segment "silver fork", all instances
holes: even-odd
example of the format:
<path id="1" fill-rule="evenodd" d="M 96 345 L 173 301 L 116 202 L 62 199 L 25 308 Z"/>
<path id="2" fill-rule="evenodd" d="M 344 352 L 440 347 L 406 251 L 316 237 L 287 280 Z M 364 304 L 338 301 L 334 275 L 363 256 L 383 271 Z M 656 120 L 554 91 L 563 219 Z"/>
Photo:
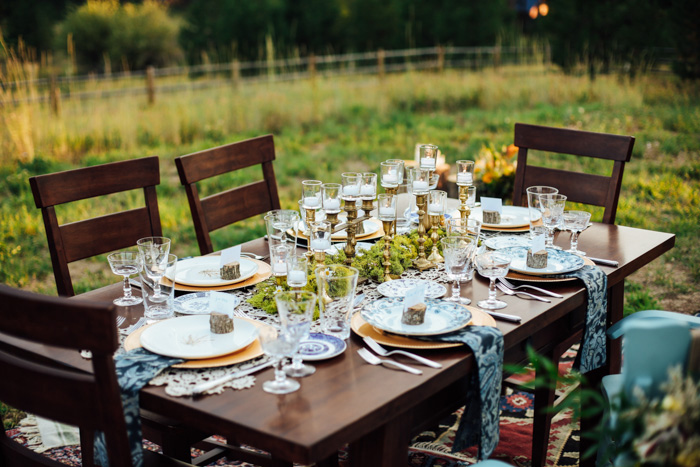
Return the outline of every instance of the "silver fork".
<path id="1" fill-rule="evenodd" d="M 258 260 L 265 260 L 269 258 L 269 254 L 267 255 L 258 255 L 253 253 L 247 252 L 241 252 L 241 256 L 248 257 Z"/>
<path id="2" fill-rule="evenodd" d="M 116 327 L 119 327 L 125 322 L 126 318 L 125 316 L 117 316 L 116 319 Z"/>
<path id="3" fill-rule="evenodd" d="M 543 293 L 543 294 L 557 298 L 563 298 L 563 295 L 553 292 L 537 287 L 529 285 L 519 285 L 517 286 L 508 281 L 506 278 L 499 278 L 498 280 L 504 285 L 510 289 L 515 290 L 522 289 L 520 288 L 525 288 Z"/>
<path id="4" fill-rule="evenodd" d="M 145 322 L 147 321 L 145 317 L 141 317 L 137 322 L 130 326 L 126 328 L 124 332 L 128 335 L 129 335 L 147 323 Z"/>
<path id="5" fill-rule="evenodd" d="M 407 357 L 411 358 L 427 366 L 435 368 L 442 368 L 442 364 L 433 361 L 412 353 L 401 350 L 396 350 L 388 351 L 377 342 L 369 336 L 365 336 L 363 339 L 366 344 L 370 348 L 376 353 L 381 356 L 387 357 L 396 354 L 403 355 Z"/>
<path id="6" fill-rule="evenodd" d="M 396 362 L 392 360 L 378 358 L 366 349 L 364 348 L 358 350 L 358 354 L 368 363 L 374 365 L 383 365 L 394 368 L 403 370 L 413 374 L 420 375 L 422 374 L 422 371 L 418 369 Z"/>
<path id="7" fill-rule="evenodd" d="M 501 283 L 496 282 L 496 287 L 507 295 L 514 295 L 520 297 L 518 298 L 523 298 L 523 296 L 538 300 L 543 302 L 550 303 L 551 300 L 532 294 L 526 292 L 520 291 L 515 291 L 508 288 Z"/>

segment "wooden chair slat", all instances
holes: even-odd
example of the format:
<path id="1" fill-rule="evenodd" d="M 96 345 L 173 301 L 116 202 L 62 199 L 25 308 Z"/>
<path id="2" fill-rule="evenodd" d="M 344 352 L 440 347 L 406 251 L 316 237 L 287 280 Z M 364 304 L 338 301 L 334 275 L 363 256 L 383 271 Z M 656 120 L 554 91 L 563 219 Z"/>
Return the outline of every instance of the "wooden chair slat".
<path id="1" fill-rule="evenodd" d="M 607 195 L 610 184 L 610 177 L 591 174 L 579 173 L 534 166 L 529 166 L 526 173 L 524 186 L 551 185 L 553 180 L 557 180 L 557 187 L 560 193 L 567 196 L 567 201 L 575 202 L 600 206 L 605 206 L 607 201 Z M 522 200 L 524 206 L 527 206 L 527 198 L 525 195 Z"/>
<path id="2" fill-rule="evenodd" d="M 254 216 L 273 209 L 273 205 L 271 200 L 268 196 L 268 184 L 263 180 L 250 184 L 236 188 L 201 199 L 201 204 L 206 216 L 206 221 L 210 231 L 216 230 L 225 226 Z M 233 205 L 237 206 L 235 210 L 230 209 Z"/>

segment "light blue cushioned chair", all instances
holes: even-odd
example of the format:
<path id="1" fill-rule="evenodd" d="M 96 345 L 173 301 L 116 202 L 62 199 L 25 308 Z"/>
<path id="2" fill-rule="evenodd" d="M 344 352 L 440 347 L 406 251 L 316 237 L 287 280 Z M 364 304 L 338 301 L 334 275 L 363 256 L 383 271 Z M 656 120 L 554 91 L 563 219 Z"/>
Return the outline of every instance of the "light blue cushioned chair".
<path id="1" fill-rule="evenodd" d="M 622 369 L 620 374 L 608 375 L 602 379 L 602 391 L 608 402 L 606 409 L 609 413 L 608 424 L 613 428 L 616 423 L 616 414 L 611 408 L 611 402 L 618 400 L 623 394 L 630 400 L 634 399 L 634 388 L 639 387 L 647 397 L 652 398 L 661 394 L 661 385 L 668 380 L 668 368 L 675 366 L 687 367 L 688 357 L 691 344 L 691 328 L 700 328 L 700 317 L 659 310 L 644 310 L 626 317 L 608 329 L 608 335 L 613 339 L 624 336 Z M 603 455 L 612 440 L 604 440 L 599 447 L 598 466 L 611 465 Z"/>

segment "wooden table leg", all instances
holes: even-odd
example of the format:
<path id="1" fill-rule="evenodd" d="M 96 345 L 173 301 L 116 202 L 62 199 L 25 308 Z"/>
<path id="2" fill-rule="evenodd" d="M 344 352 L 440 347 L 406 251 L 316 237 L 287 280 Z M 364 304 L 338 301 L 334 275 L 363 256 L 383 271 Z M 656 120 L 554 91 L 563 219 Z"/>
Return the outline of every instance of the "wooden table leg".
<path id="1" fill-rule="evenodd" d="M 405 467 L 407 463 L 409 442 L 410 442 L 410 431 L 412 424 L 412 418 L 409 413 L 403 413 L 355 442 L 351 443 L 349 447 L 349 467 Z"/>

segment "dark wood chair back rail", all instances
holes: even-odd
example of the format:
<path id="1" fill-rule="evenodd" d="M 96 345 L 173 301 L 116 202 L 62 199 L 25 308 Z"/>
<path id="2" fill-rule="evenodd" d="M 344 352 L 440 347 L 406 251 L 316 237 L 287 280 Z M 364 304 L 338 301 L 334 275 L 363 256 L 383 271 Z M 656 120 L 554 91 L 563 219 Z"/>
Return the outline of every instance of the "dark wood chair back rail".
<path id="1" fill-rule="evenodd" d="M 614 224 L 620 192 L 625 163 L 629 162 L 635 141 L 634 137 L 541 126 L 519 123 L 515 123 L 514 144 L 519 148 L 513 196 L 513 205 L 527 206 L 526 189 L 531 186 L 541 185 L 554 186 L 571 201 L 591 205 L 604 207 L 603 223 Z M 610 176 L 568 171 L 528 165 L 528 150 L 538 150 L 561 154 L 567 154 L 608 160 L 612 162 L 612 171 Z"/>
<path id="2" fill-rule="evenodd" d="M 157 155 L 134 160 L 122 161 L 50 174 L 31 177 L 30 182 L 36 206 L 41 209 L 59 296 L 74 296 L 74 291 L 68 264 L 72 262 L 135 245 L 139 238 L 162 235 L 156 192 L 156 186 L 160 183 L 159 160 Z M 88 219 L 59 225 L 55 206 L 75 201 L 142 188 L 146 206 Z"/>
<path id="3" fill-rule="evenodd" d="M 275 158 L 274 142 L 271 134 L 178 157 L 175 161 L 181 182 L 185 187 L 201 254 L 207 254 L 214 251 L 211 240 L 210 232 L 251 217 L 280 207 L 276 181 L 272 163 Z M 200 198 L 196 183 L 206 179 L 256 165 L 261 165 L 263 180 L 204 197 Z"/>

